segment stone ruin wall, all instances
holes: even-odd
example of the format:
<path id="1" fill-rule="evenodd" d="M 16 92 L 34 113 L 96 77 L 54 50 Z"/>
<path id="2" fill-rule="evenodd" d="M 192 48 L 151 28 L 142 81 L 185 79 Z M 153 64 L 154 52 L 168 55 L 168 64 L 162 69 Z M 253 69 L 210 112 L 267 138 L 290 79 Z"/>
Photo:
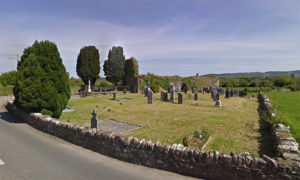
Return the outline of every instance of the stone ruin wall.
<path id="1" fill-rule="evenodd" d="M 61 138 L 70 142 L 92 150 L 96 152 L 123 160 L 129 162 L 155 168 L 166 170 L 185 175 L 203 178 L 212 179 L 232 180 L 243 179 L 300 179 L 300 174 L 299 169 L 289 164 L 268 157 L 264 155 L 260 158 L 252 156 L 248 153 L 239 153 L 223 154 L 216 151 L 201 151 L 197 148 L 188 148 L 175 144 L 171 146 L 167 144 L 162 144 L 158 142 L 154 143 L 150 141 L 140 140 L 134 137 L 108 133 L 82 126 L 64 122 L 38 113 L 26 113 L 18 109 L 12 102 L 8 102 L 6 108 L 12 113 L 23 120 L 30 125 L 42 131 Z"/>

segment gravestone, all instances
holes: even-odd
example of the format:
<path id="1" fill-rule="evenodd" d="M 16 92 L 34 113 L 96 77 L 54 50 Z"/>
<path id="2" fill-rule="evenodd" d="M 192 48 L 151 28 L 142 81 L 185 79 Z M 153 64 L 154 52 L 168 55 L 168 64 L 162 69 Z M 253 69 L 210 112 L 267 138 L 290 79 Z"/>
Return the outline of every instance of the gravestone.
<path id="1" fill-rule="evenodd" d="M 216 107 L 221 107 L 222 105 L 220 100 L 217 100 L 215 104 Z"/>
<path id="2" fill-rule="evenodd" d="M 164 95 L 165 91 L 163 89 L 161 92 L 161 98 L 162 102 L 164 99 Z"/>
<path id="3" fill-rule="evenodd" d="M 234 97 L 238 97 L 239 95 L 237 90 L 234 90 L 234 94 L 233 95 Z"/>
<path id="4" fill-rule="evenodd" d="M 233 97 L 234 93 L 233 89 L 231 89 L 230 93 L 230 97 Z"/>
<path id="5" fill-rule="evenodd" d="M 220 93 L 218 92 L 216 92 L 216 98 L 215 98 L 217 102 L 219 99 Z"/>
<path id="6" fill-rule="evenodd" d="M 116 100 L 116 94 L 118 93 L 114 92 L 113 93 L 113 100 Z"/>
<path id="7" fill-rule="evenodd" d="M 164 92 L 164 97 L 163 101 L 166 102 L 170 101 L 168 99 L 168 92 Z"/>
<path id="8" fill-rule="evenodd" d="M 144 89 L 144 93 L 145 97 L 148 96 L 148 88 L 145 84 Z"/>
<path id="9" fill-rule="evenodd" d="M 195 88 L 193 86 L 192 91 L 192 93 L 195 93 Z"/>
<path id="10" fill-rule="evenodd" d="M 202 93 L 203 91 L 203 89 L 201 87 L 199 90 L 199 93 Z"/>
<path id="11" fill-rule="evenodd" d="M 178 95 L 178 104 L 182 104 L 183 102 L 183 96 L 180 92 Z"/>
<path id="12" fill-rule="evenodd" d="M 196 93 L 194 93 L 194 100 L 198 100 L 198 94 Z"/>
<path id="13" fill-rule="evenodd" d="M 239 97 L 243 97 L 247 96 L 247 91 L 239 91 Z"/>
<path id="14" fill-rule="evenodd" d="M 175 103 L 175 87 L 174 89 L 173 85 L 171 85 L 170 90 L 170 102 Z"/>
<path id="15" fill-rule="evenodd" d="M 220 88 L 219 91 L 221 95 L 224 95 L 225 93 L 224 89 L 222 88 Z"/>
<path id="16" fill-rule="evenodd" d="M 91 128 L 95 128 L 98 129 L 98 122 L 96 110 L 92 110 L 94 111 L 91 113 L 93 117 L 92 116 L 91 123 Z"/>
<path id="17" fill-rule="evenodd" d="M 184 93 L 187 94 L 187 90 L 188 91 L 186 86 L 185 88 L 184 86 Z"/>
<path id="18" fill-rule="evenodd" d="M 230 98 L 230 93 L 228 88 L 226 88 L 225 94 L 225 98 Z"/>
<path id="19" fill-rule="evenodd" d="M 149 87 L 148 91 L 147 95 L 148 93 L 148 104 L 152 104 L 153 100 L 153 92 Z"/>
<path id="20" fill-rule="evenodd" d="M 91 93 L 92 92 L 91 87 L 91 83 L 89 79 L 88 84 L 89 82 L 88 87 L 88 93 Z"/>

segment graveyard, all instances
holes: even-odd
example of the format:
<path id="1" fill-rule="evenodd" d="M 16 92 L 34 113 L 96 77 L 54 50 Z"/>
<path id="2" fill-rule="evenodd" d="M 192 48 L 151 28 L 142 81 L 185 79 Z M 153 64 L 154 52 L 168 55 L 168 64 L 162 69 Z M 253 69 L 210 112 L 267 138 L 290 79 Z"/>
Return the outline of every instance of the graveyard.
<path id="1" fill-rule="evenodd" d="M 96 110 L 100 122 L 106 120 L 111 120 L 139 126 L 141 127 L 123 134 L 133 136 L 141 139 L 170 144 L 182 144 L 184 137 L 191 138 L 195 130 L 198 129 L 208 131 L 211 137 L 204 150 L 217 150 L 224 153 L 237 152 L 248 152 L 255 156 L 259 156 L 260 145 L 259 118 L 257 110 L 258 104 L 256 98 L 236 97 L 227 99 L 224 95 L 219 96 L 223 107 L 216 107 L 214 102 L 209 94 L 198 93 L 198 99 L 194 101 L 194 94 L 188 92 L 187 94 L 183 93 L 182 104 L 178 104 L 178 96 L 176 92 L 175 97 L 175 103 L 161 101 L 161 93 L 154 93 L 153 96 L 152 104 L 148 104 L 147 99 L 144 95 L 128 93 L 127 94 L 119 93 L 115 96 L 124 100 L 118 101 L 113 99 L 113 95 L 106 95 L 90 96 L 78 99 L 70 99 L 68 106 L 74 108 L 74 112 L 66 112 L 59 118 L 64 121 L 82 125 L 87 125 L 91 123 L 92 111 Z"/>

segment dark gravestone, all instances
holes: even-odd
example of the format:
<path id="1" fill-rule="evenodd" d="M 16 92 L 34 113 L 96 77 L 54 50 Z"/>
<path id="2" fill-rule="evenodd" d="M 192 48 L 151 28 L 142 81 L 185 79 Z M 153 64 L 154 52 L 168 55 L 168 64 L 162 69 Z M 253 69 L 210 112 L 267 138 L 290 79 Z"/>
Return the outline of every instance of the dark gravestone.
<path id="1" fill-rule="evenodd" d="M 161 92 L 161 98 L 162 102 L 164 99 L 164 95 L 165 91 L 163 89 Z"/>
<path id="2" fill-rule="evenodd" d="M 146 98 L 148 95 L 148 88 L 145 84 L 144 89 L 144 94 Z"/>
<path id="3" fill-rule="evenodd" d="M 185 88 L 184 86 L 184 93 L 187 94 L 187 90 L 188 91 L 186 86 Z"/>
<path id="4" fill-rule="evenodd" d="M 228 88 L 226 88 L 225 94 L 225 98 L 230 98 L 230 93 Z"/>
<path id="5" fill-rule="evenodd" d="M 148 104 L 152 104 L 153 102 L 153 92 L 149 87 L 148 91 L 147 95 L 148 93 Z"/>
<path id="6" fill-rule="evenodd" d="M 113 100 L 116 100 L 116 92 L 114 92 L 113 95 Z"/>
<path id="7" fill-rule="evenodd" d="M 170 102 L 175 103 L 175 87 L 174 89 L 173 85 L 171 85 L 170 90 Z"/>
<path id="8" fill-rule="evenodd" d="M 168 92 L 164 92 L 164 97 L 163 101 L 166 102 L 168 102 Z"/>
<path id="9" fill-rule="evenodd" d="M 196 93 L 194 93 L 194 100 L 198 100 L 198 94 Z"/>
<path id="10" fill-rule="evenodd" d="M 178 104 L 182 104 L 183 102 L 183 96 L 180 92 L 178 95 Z"/>
<path id="11" fill-rule="evenodd" d="M 92 116 L 91 123 L 91 128 L 95 128 L 98 129 L 98 122 L 96 110 L 95 110 L 90 114 L 92 114 L 93 118 Z"/>
<path id="12" fill-rule="evenodd" d="M 230 92 L 230 97 L 233 97 L 234 93 L 233 89 L 231 89 Z"/>
<path id="13" fill-rule="evenodd" d="M 239 97 L 243 97 L 247 96 L 247 92 L 245 91 L 239 91 Z"/>
<path id="14" fill-rule="evenodd" d="M 218 92 L 216 92 L 216 98 L 215 98 L 217 102 L 219 99 L 220 93 Z"/>
<path id="15" fill-rule="evenodd" d="M 234 97 L 238 97 L 239 95 L 237 90 L 234 90 L 234 94 L 233 95 Z"/>

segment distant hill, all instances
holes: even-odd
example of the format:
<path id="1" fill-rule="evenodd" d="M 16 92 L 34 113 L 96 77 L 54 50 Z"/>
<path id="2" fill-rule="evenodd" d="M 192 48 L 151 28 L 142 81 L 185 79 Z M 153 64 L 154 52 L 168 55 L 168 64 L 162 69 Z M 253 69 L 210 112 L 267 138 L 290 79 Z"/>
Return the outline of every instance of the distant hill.
<path id="1" fill-rule="evenodd" d="M 226 77 L 239 77 L 246 76 L 251 77 L 259 75 L 262 76 L 271 76 L 280 74 L 285 73 L 294 74 L 296 78 L 297 77 L 300 77 L 300 70 L 297 70 L 293 71 L 275 71 L 259 72 L 246 72 L 230 73 L 214 74 L 207 74 L 202 76 L 209 76 Z"/>

